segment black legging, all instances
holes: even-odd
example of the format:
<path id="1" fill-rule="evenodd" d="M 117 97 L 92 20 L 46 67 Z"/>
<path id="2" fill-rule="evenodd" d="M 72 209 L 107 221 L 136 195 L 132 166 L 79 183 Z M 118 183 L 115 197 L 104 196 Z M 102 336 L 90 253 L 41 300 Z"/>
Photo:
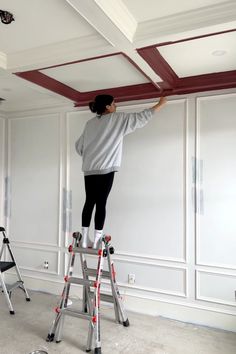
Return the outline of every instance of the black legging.
<path id="1" fill-rule="evenodd" d="M 104 225 L 106 214 L 106 204 L 108 196 L 112 187 L 113 182 L 114 178 L 114 172 L 109 173 L 101 175 L 90 175 L 84 177 L 85 183 L 86 200 L 84 206 L 82 214 L 82 227 L 89 227 L 91 219 L 94 206 L 96 203 L 95 222 L 95 230 L 102 230 Z"/>

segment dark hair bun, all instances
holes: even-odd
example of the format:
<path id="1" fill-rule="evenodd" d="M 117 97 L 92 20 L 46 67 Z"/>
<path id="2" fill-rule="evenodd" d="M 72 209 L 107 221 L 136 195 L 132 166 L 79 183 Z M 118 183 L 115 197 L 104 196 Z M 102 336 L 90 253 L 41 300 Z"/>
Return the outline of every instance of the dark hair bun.
<path id="1" fill-rule="evenodd" d="M 89 106 L 90 110 L 94 113 L 97 113 L 97 115 L 102 115 L 106 110 L 106 106 L 111 104 L 113 102 L 114 98 L 113 96 L 104 94 L 102 94 L 96 96 L 94 101 L 90 102 L 89 101 Z"/>
<path id="2" fill-rule="evenodd" d="M 96 113 L 97 109 L 96 108 L 96 102 L 95 101 L 91 101 L 90 103 L 89 101 L 89 106 L 90 110 L 94 113 Z"/>

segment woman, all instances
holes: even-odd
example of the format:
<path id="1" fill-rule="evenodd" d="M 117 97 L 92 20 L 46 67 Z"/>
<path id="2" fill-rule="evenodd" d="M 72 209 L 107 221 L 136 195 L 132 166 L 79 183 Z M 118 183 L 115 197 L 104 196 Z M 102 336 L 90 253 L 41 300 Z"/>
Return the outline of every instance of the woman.
<path id="1" fill-rule="evenodd" d="M 116 107 L 113 96 L 109 95 L 98 95 L 93 102 L 89 103 L 90 110 L 94 113 L 97 113 L 95 117 L 88 121 L 81 136 L 76 143 L 76 150 L 83 159 L 82 169 L 84 173 L 86 198 L 82 214 L 82 248 L 91 247 L 96 248 L 103 234 L 103 229 L 106 213 L 106 204 L 108 196 L 112 187 L 114 177 L 114 173 L 118 171 L 121 164 L 123 136 L 133 132 L 138 128 L 144 127 L 151 119 L 154 112 L 159 111 L 166 102 L 166 97 L 161 97 L 158 103 L 149 109 L 146 109 L 138 113 L 116 113 Z M 89 229 L 92 213 L 96 204 L 95 221 L 95 231 L 93 245 L 89 238 Z"/>

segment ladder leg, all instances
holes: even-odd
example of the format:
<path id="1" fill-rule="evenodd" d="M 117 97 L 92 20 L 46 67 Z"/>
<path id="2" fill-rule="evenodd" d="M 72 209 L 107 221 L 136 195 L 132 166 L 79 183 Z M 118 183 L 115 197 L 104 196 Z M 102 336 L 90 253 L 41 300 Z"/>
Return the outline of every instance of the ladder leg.
<path id="1" fill-rule="evenodd" d="M 49 332 L 46 340 L 47 342 L 51 342 L 53 341 L 55 337 L 55 333 L 57 332 L 57 328 L 59 324 L 61 317 L 61 313 L 57 313 L 56 317 L 53 322 L 51 328 Z"/>
<path id="2" fill-rule="evenodd" d="M 86 352 L 90 352 L 91 350 L 92 345 L 92 341 L 94 333 L 94 326 L 92 322 L 90 321 L 89 325 L 88 336 L 87 343 L 87 347 Z"/>
<path id="3" fill-rule="evenodd" d="M 24 292 L 26 297 L 26 301 L 30 301 L 30 298 L 28 293 L 25 287 L 24 282 L 21 276 L 19 268 L 15 260 L 12 250 L 10 246 L 10 244 L 9 239 L 7 244 L 6 244 L 10 255 L 12 260 L 15 264 L 15 267 L 17 275 L 19 282 L 21 282 L 21 285 L 19 286 Z"/>
<path id="4" fill-rule="evenodd" d="M 26 299 L 26 301 L 30 301 L 30 298 L 26 288 L 24 284 L 24 282 L 22 278 L 17 264 L 15 263 L 16 272 L 19 280 L 21 283 L 20 288 L 24 291 Z"/>
<path id="5" fill-rule="evenodd" d="M 102 241 L 102 249 L 100 250 L 97 269 L 96 282 L 96 286 L 94 290 L 94 298 L 93 309 L 94 307 L 93 316 L 94 331 L 95 341 L 95 346 L 94 353 L 101 353 L 101 345 L 100 324 L 100 290 L 102 273 L 103 269 L 104 259 L 104 246 Z"/>
<path id="6" fill-rule="evenodd" d="M 50 342 L 54 340 L 54 337 L 58 343 L 61 340 L 62 333 L 64 321 L 64 315 L 62 315 L 61 310 L 67 307 L 67 303 L 69 294 L 70 286 L 71 285 L 66 282 L 65 283 L 59 304 L 56 309 L 55 309 L 57 313 L 47 337 L 46 341 Z M 72 251 L 70 254 L 67 271 L 66 275 L 66 279 L 68 276 L 72 276 L 74 265 L 75 259 L 75 255 Z M 77 238 L 74 238 L 73 241 L 72 247 L 73 247 L 78 243 Z"/>
<path id="7" fill-rule="evenodd" d="M 60 311 L 63 305 L 64 297 L 65 297 L 66 287 L 68 285 L 64 285 L 64 286 L 61 297 L 59 304 L 55 309 L 56 315 L 55 319 L 54 319 L 51 327 L 50 330 L 46 339 L 47 342 L 51 342 L 53 341 L 58 330 L 58 327 L 60 323 L 61 319 L 61 311 Z"/>
<path id="8" fill-rule="evenodd" d="M 107 253 L 107 255 L 108 265 L 111 276 L 110 280 L 111 282 L 111 287 L 113 296 L 115 301 L 114 302 L 114 306 L 116 318 L 119 321 L 117 322 L 122 322 L 125 327 L 128 327 L 129 325 L 129 321 L 126 313 L 124 307 L 123 303 L 116 281 L 114 265 L 113 261 L 111 259 L 110 253 L 108 248 Z M 121 321 L 120 319 L 121 317 Z"/>
<path id="9" fill-rule="evenodd" d="M 4 292 L 7 302 L 8 306 L 10 310 L 10 314 L 15 314 L 14 310 L 11 303 L 10 298 L 8 293 L 7 288 L 4 281 L 3 276 L 1 270 L 0 273 L 0 280 L 3 292 Z"/>
<path id="10" fill-rule="evenodd" d="M 65 316 L 66 315 L 62 314 L 61 313 L 60 320 L 56 329 L 55 333 L 55 337 L 56 343 L 59 343 L 61 341 L 63 328 L 64 324 Z"/>

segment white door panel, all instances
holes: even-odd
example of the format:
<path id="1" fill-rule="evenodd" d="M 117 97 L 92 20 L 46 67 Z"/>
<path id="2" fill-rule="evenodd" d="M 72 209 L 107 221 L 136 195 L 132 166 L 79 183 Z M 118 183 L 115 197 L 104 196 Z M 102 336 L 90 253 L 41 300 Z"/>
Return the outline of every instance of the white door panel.
<path id="1" fill-rule="evenodd" d="M 236 204 L 236 112 L 236 95 L 225 96 L 199 99 L 198 104 L 197 154 L 198 159 L 202 161 L 202 181 L 198 181 L 197 189 L 198 199 L 201 192 L 202 206 L 198 208 L 197 221 L 197 260 L 199 264 L 209 264 L 221 267 L 236 267 L 236 262 L 235 258 L 236 250 L 236 220 L 235 216 Z"/>
<path id="2" fill-rule="evenodd" d="M 10 224 L 11 238 L 17 241 L 24 242 L 57 245 L 58 243 L 59 185 L 60 181 L 60 146 L 59 119 L 58 115 L 48 115 L 48 116 L 20 119 L 12 119 L 10 122 L 10 139 L 9 143 L 10 149 L 11 200 L 11 220 Z"/>

